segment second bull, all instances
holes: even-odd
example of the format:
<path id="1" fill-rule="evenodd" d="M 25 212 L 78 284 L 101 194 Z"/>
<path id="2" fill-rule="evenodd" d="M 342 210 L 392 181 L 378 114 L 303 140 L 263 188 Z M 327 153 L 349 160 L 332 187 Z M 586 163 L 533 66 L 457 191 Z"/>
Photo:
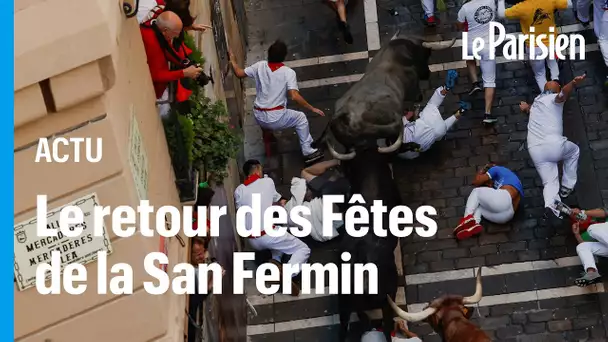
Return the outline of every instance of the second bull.
<path id="1" fill-rule="evenodd" d="M 469 320 L 474 310 L 466 305 L 476 304 L 480 302 L 482 297 L 481 266 L 477 272 L 476 283 L 476 291 L 472 296 L 467 297 L 452 295 L 446 295 L 432 301 L 427 308 L 420 312 L 413 313 L 407 312 L 398 307 L 389 296 L 388 301 L 398 315 L 403 319 L 409 322 L 427 321 L 434 330 L 441 336 L 445 342 L 492 342 L 490 338 L 484 331 Z"/>

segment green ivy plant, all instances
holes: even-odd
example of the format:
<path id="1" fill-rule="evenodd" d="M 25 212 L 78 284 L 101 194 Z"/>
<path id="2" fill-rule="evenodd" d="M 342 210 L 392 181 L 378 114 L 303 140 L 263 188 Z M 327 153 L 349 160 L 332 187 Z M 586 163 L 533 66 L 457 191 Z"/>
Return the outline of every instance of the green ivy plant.
<path id="1" fill-rule="evenodd" d="M 179 169 L 188 169 L 193 163 L 193 151 L 192 151 L 194 139 L 193 121 L 185 115 L 181 115 L 177 110 L 173 109 L 171 112 L 169 117 L 162 120 L 170 155 L 173 163 L 185 164 L 184 158 L 187 157 L 188 165 L 179 165 Z"/>
<path id="2" fill-rule="evenodd" d="M 201 65 L 205 65 L 205 60 L 201 52 L 196 45 L 194 38 L 194 37 L 187 32 L 185 32 L 184 37 L 184 43 L 188 48 L 192 50 L 192 52 L 189 56 L 190 59 L 197 63 Z"/>
<path id="3" fill-rule="evenodd" d="M 165 122 L 165 130 L 172 160 L 178 160 L 175 157 L 180 149 L 177 145 L 179 141 L 176 136 L 177 132 L 181 133 L 181 139 L 182 147 L 187 153 L 189 164 L 196 169 L 205 171 L 211 174 L 214 180 L 220 182 L 227 176 L 227 166 L 230 159 L 235 157 L 242 143 L 241 137 L 229 123 L 229 116 L 225 104 L 221 101 L 212 102 L 204 93 L 204 89 L 193 82 L 192 93 L 188 101 L 190 106 L 173 106 L 172 115 L 178 119 Z M 185 34 L 184 43 L 192 50 L 191 59 L 202 65 L 205 61 L 192 36 Z M 174 126 L 179 124 L 179 130 Z"/>
<path id="4" fill-rule="evenodd" d="M 178 121 L 180 125 L 186 151 L 188 158 L 189 163 L 192 164 L 194 160 L 193 157 L 193 149 L 195 133 L 194 130 L 194 124 L 190 118 L 186 116 L 182 115 L 178 115 Z"/>
<path id="5" fill-rule="evenodd" d="M 203 169 L 212 174 L 216 181 L 221 182 L 227 175 L 227 166 L 230 159 L 235 158 L 242 142 L 241 137 L 229 123 L 229 116 L 225 104 L 221 101 L 217 101 L 213 102 L 199 90 L 193 94 L 190 100 L 192 102 L 190 113 L 186 116 L 193 121 L 194 138 L 192 151 L 193 157 L 193 166 L 198 169 Z"/>

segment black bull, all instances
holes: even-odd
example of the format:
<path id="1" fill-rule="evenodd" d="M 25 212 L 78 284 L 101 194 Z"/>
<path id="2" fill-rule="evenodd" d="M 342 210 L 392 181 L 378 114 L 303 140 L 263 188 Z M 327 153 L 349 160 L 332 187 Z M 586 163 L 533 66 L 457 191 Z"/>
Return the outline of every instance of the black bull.
<path id="1" fill-rule="evenodd" d="M 379 153 L 375 148 L 359 150 L 357 155 L 351 160 L 342 163 L 345 176 L 349 180 L 353 194 L 361 194 L 366 204 L 350 204 L 364 206 L 369 214 L 370 225 L 354 225 L 357 229 L 361 226 L 368 226 L 370 230 L 367 235 L 360 237 L 353 237 L 344 233 L 340 252 L 349 252 L 352 257 L 349 263 L 376 264 L 378 271 L 378 294 L 372 294 L 353 295 L 343 294 L 339 295 L 340 335 L 340 341 L 345 342 L 347 334 L 350 316 L 352 312 L 356 312 L 361 322 L 369 322 L 369 318 L 365 315 L 364 311 L 378 308 L 382 308 L 383 320 L 383 329 L 387 337 L 387 341 L 391 341 L 390 334 L 393 328 L 394 311 L 387 300 L 387 294 L 394 300 L 396 295 L 398 284 L 398 275 L 394 255 L 394 251 L 398 243 L 398 238 L 388 232 L 387 237 L 380 237 L 374 234 L 372 224 L 373 220 L 370 210 L 374 200 L 380 200 L 387 209 L 382 216 L 383 228 L 389 229 L 389 214 L 391 209 L 401 204 L 401 199 L 395 183 L 392 177 L 392 172 L 389 166 L 389 155 Z M 351 293 L 354 293 L 354 280 L 351 268 Z M 364 286 L 370 281 L 375 279 L 364 279 Z M 365 286 L 366 292 L 369 286 Z"/>
<path id="2" fill-rule="evenodd" d="M 428 43 L 416 38 L 400 36 L 397 34 L 381 49 L 368 66 L 364 77 L 337 101 L 334 114 L 322 137 L 316 141 L 315 145 L 329 137 L 333 137 L 346 148 L 347 154 L 337 153 L 328 139 L 328 148 L 334 157 L 343 161 L 345 174 L 351 185 L 353 194 L 361 194 L 365 201 L 364 207 L 369 209 L 374 200 L 380 200 L 388 210 L 382 216 L 383 228 L 389 228 L 389 211 L 402 203 L 389 164 L 390 153 L 397 151 L 402 143 L 403 133 L 402 117 L 406 106 L 420 101 L 421 93 L 419 86 L 419 79 L 427 80 L 430 75 L 428 60 L 433 50 L 449 48 L 454 44 L 455 39 L 447 45 Z M 398 243 L 398 238 L 389 233 L 386 237 L 378 237 L 371 231 L 365 236 L 357 238 L 345 234 L 341 250 L 351 253 L 352 258 L 349 263 L 376 264 L 378 271 L 378 294 L 340 295 L 340 342 L 346 341 L 350 314 L 355 311 L 363 322 L 369 321 L 363 310 L 381 307 L 383 316 L 383 328 L 387 341 L 391 340 L 390 333 L 393 328 L 393 310 L 386 298 L 395 299 L 398 285 L 398 275 L 394 255 L 394 251 Z M 380 138 L 397 139 L 395 143 L 388 147 L 377 147 L 376 142 Z M 351 293 L 354 281 L 351 273 Z"/>
<path id="3" fill-rule="evenodd" d="M 402 135 L 403 126 L 402 119 L 405 110 L 408 106 L 421 101 L 422 96 L 419 87 L 419 80 L 428 80 L 430 75 L 428 61 L 433 50 L 441 50 L 453 46 L 455 39 L 449 44 L 426 42 L 421 39 L 397 34 L 374 57 L 366 69 L 365 75 L 336 102 L 335 110 L 330 122 L 320 138 L 316 140 L 314 146 L 321 146 L 321 142 L 332 136 L 350 152 L 363 147 L 376 146 L 377 139 L 388 138 L 394 140 Z M 396 151 L 402 143 L 402 139 L 398 139 L 392 146 L 378 149 L 381 153 L 388 153 Z M 333 155 L 339 159 L 349 158 L 350 154 L 344 155 L 337 154 L 330 143 L 328 147 Z"/>

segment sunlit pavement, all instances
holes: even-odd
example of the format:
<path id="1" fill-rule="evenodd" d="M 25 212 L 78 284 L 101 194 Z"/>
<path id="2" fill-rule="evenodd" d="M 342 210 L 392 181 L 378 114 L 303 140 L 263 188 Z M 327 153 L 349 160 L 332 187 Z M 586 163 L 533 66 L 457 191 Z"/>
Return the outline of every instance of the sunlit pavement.
<path id="1" fill-rule="evenodd" d="M 530 69 L 520 61 L 498 64 L 496 103 L 492 113 L 500 119 L 494 128 L 483 128 L 482 123 L 483 94 L 478 94 L 470 99 L 465 93 L 470 87 L 467 73 L 460 63 L 450 64 L 461 60 L 461 47 L 434 53 L 430 62 L 436 70 L 458 68 L 460 77 L 452 95 L 445 99 L 444 117 L 454 112 L 460 99 L 472 102 L 473 110 L 460 120 L 449 134 L 422 157 L 412 162 L 395 162 L 394 171 L 405 204 L 413 208 L 422 205 L 433 205 L 439 212 L 439 232 L 435 237 L 427 239 L 412 236 L 401 240 L 404 275 L 397 303 L 414 311 L 446 291 L 469 296 L 474 290 L 473 267 L 490 265 L 495 269 L 484 268 L 484 298 L 472 318 L 497 341 L 606 341 L 606 326 L 603 313 L 608 312 L 603 283 L 581 290 L 572 283 L 582 270 L 575 251 L 576 243 L 567 224 L 559 228 L 547 227 L 542 220 L 542 184 L 530 160 L 525 144 L 527 118 L 517 109 L 520 101 L 532 101 L 538 92 Z M 386 42 L 398 29 L 426 36 L 430 40 L 444 40 L 460 36 L 453 27 L 460 4 L 447 2 L 448 11 L 439 15 L 443 23 L 433 30 L 423 27 L 420 3 L 412 1 L 350 1 L 349 19 L 355 41 L 353 45 L 345 45 L 337 28 L 335 14 L 320 0 L 287 1 L 259 0 L 248 4 L 249 38 L 248 65 L 266 57 L 266 48 L 277 38 L 283 39 L 290 48 L 289 63 L 297 73 L 302 95 L 314 106 L 323 110 L 331 117 L 335 101 L 364 73 L 366 65 L 380 44 Z M 587 51 L 587 61 L 565 62 L 561 71 L 561 80 L 566 82 L 587 70 L 588 78 L 565 105 L 565 134 L 581 148 L 577 189 L 568 203 L 590 208 L 608 204 L 608 114 L 606 100 L 601 84 L 606 71 L 598 51 Z M 251 285 L 247 293 L 258 311 L 258 317 L 249 316 L 248 336 L 251 341 L 337 341 L 337 296 L 261 297 Z M 450 234 L 461 218 L 474 172 L 490 160 L 515 170 L 524 184 L 526 195 L 511 225 L 486 225 L 486 231 L 479 237 L 458 243 Z M 274 178 L 281 193 L 288 194 L 290 181 L 304 167 L 295 131 L 276 132 L 277 141 L 271 159 L 265 160 L 260 128 L 252 120 L 250 110 L 245 120 L 245 157 L 263 160 L 267 173 Z M 312 253 L 310 262 L 337 262 L 337 240 L 325 244 L 311 243 Z M 410 328 L 426 342 L 440 341 L 427 324 L 412 324 Z M 424 86 L 426 102 L 435 88 L 443 83 L 446 71 L 436 71 Z M 318 137 L 329 120 L 307 112 L 313 137 Z M 570 11 L 563 11 L 557 25 L 579 30 Z M 584 32 L 589 47 L 596 43 L 591 31 Z M 508 32 L 520 32 L 519 24 L 507 23 Z M 250 109 L 254 97 L 250 94 L 247 101 Z M 253 83 L 247 83 L 246 88 L 254 87 Z"/>

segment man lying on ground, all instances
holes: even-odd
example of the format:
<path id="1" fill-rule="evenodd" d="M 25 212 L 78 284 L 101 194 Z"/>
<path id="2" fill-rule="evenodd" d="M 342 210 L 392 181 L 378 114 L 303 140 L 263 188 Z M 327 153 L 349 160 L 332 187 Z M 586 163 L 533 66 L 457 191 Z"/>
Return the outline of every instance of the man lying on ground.
<path id="1" fill-rule="evenodd" d="M 290 200 L 284 206 L 288 213 L 295 206 L 304 206 L 310 209 L 311 215 L 305 217 L 312 223 L 312 231 L 310 235 L 314 240 L 322 242 L 330 240 L 338 235 L 337 229 L 343 225 L 343 222 L 339 220 L 334 221 L 331 236 L 323 236 L 323 195 L 347 195 L 350 187 L 347 180 L 338 172 L 334 168 L 340 165 L 339 160 L 335 160 L 324 161 L 304 169 L 301 173 L 301 178 L 295 176 L 292 180 L 291 192 L 292 196 Z M 339 208 L 334 204 L 333 212 L 339 212 Z M 290 221 L 291 226 L 296 224 Z"/>
<path id="2" fill-rule="evenodd" d="M 517 175 L 507 168 L 490 163 L 479 171 L 473 183 L 477 188 L 473 189 L 467 200 L 464 217 L 454 231 L 455 236 L 459 241 L 481 233 L 483 229 L 481 222 L 482 217 L 489 221 L 500 224 L 508 223 L 513 217 L 517 209 L 521 199 L 524 195 L 523 186 Z"/>
<path id="3" fill-rule="evenodd" d="M 574 218 L 582 212 L 585 216 L 592 219 L 592 223 L 584 232 L 581 226 L 582 222 L 576 221 L 572 226 L 572 231 L 579 244 L 577 246 L 577 253 L 583 265 L 585 271 L 583 272 L 581 277 L 575 280 L 575 284 L 581 287 L 597 283 L 601 281 L 601 276 L 597 269 L 594 256 L 599 256 L 608 257 L 608 208 L 602 208 L 585 211 L 586 210 L 573 209 L 571 216 Z"/>
<path id="4" fill-rule="evenodd" d="M 421 113 L 419 118 L 412 120 L 415 112 L 409 112 L 403 117 L 404 131 L 404 142 L 402 152 L 398 156 L 404 159 L 415 159 L 423 152 L 427 151 L 435 142 L 444 138 L 447 133 L 456 122 L 462 115 L 467 108 L 466 104 L 462 103 L 460 109 L 453 115 L 444 120 L 439 109 L 449 91 L 453 88 L 458 77 L 458 73 L 454 70 L 449 70 L 447 76 L 445 86 L 438 87 Z M 414 145 L 414 149 L 410 148 Z"/>
<path id="5" fill-rule="evenodd" d="M 555 218 L 562 218 L 554 206 L 555 201 L 561 201 L 572 193 L 577 182 L 577 172 L 580 153 L 579 147 L 565 136 L 563 130 L 563 119 L 564 105 L 569 96 L 573 91 L 575 86 L 584 80 L 586 74 L 576 77 L 569 83 L 562 88 L 558 82 L 554 81 L 547 82 L 543 92 L 536 97 L 531 105 L 525 102 L 520 103 L 521 111 L 529 114 L 527 140 L 528 152 L 543 183 L 543 196 L 545 204 L 545 210 L 544 217 L 551 222 L 556 222 Z M 559 165 L 562 161 L 562 176 L 560 185 L 559 172 Z"/>

